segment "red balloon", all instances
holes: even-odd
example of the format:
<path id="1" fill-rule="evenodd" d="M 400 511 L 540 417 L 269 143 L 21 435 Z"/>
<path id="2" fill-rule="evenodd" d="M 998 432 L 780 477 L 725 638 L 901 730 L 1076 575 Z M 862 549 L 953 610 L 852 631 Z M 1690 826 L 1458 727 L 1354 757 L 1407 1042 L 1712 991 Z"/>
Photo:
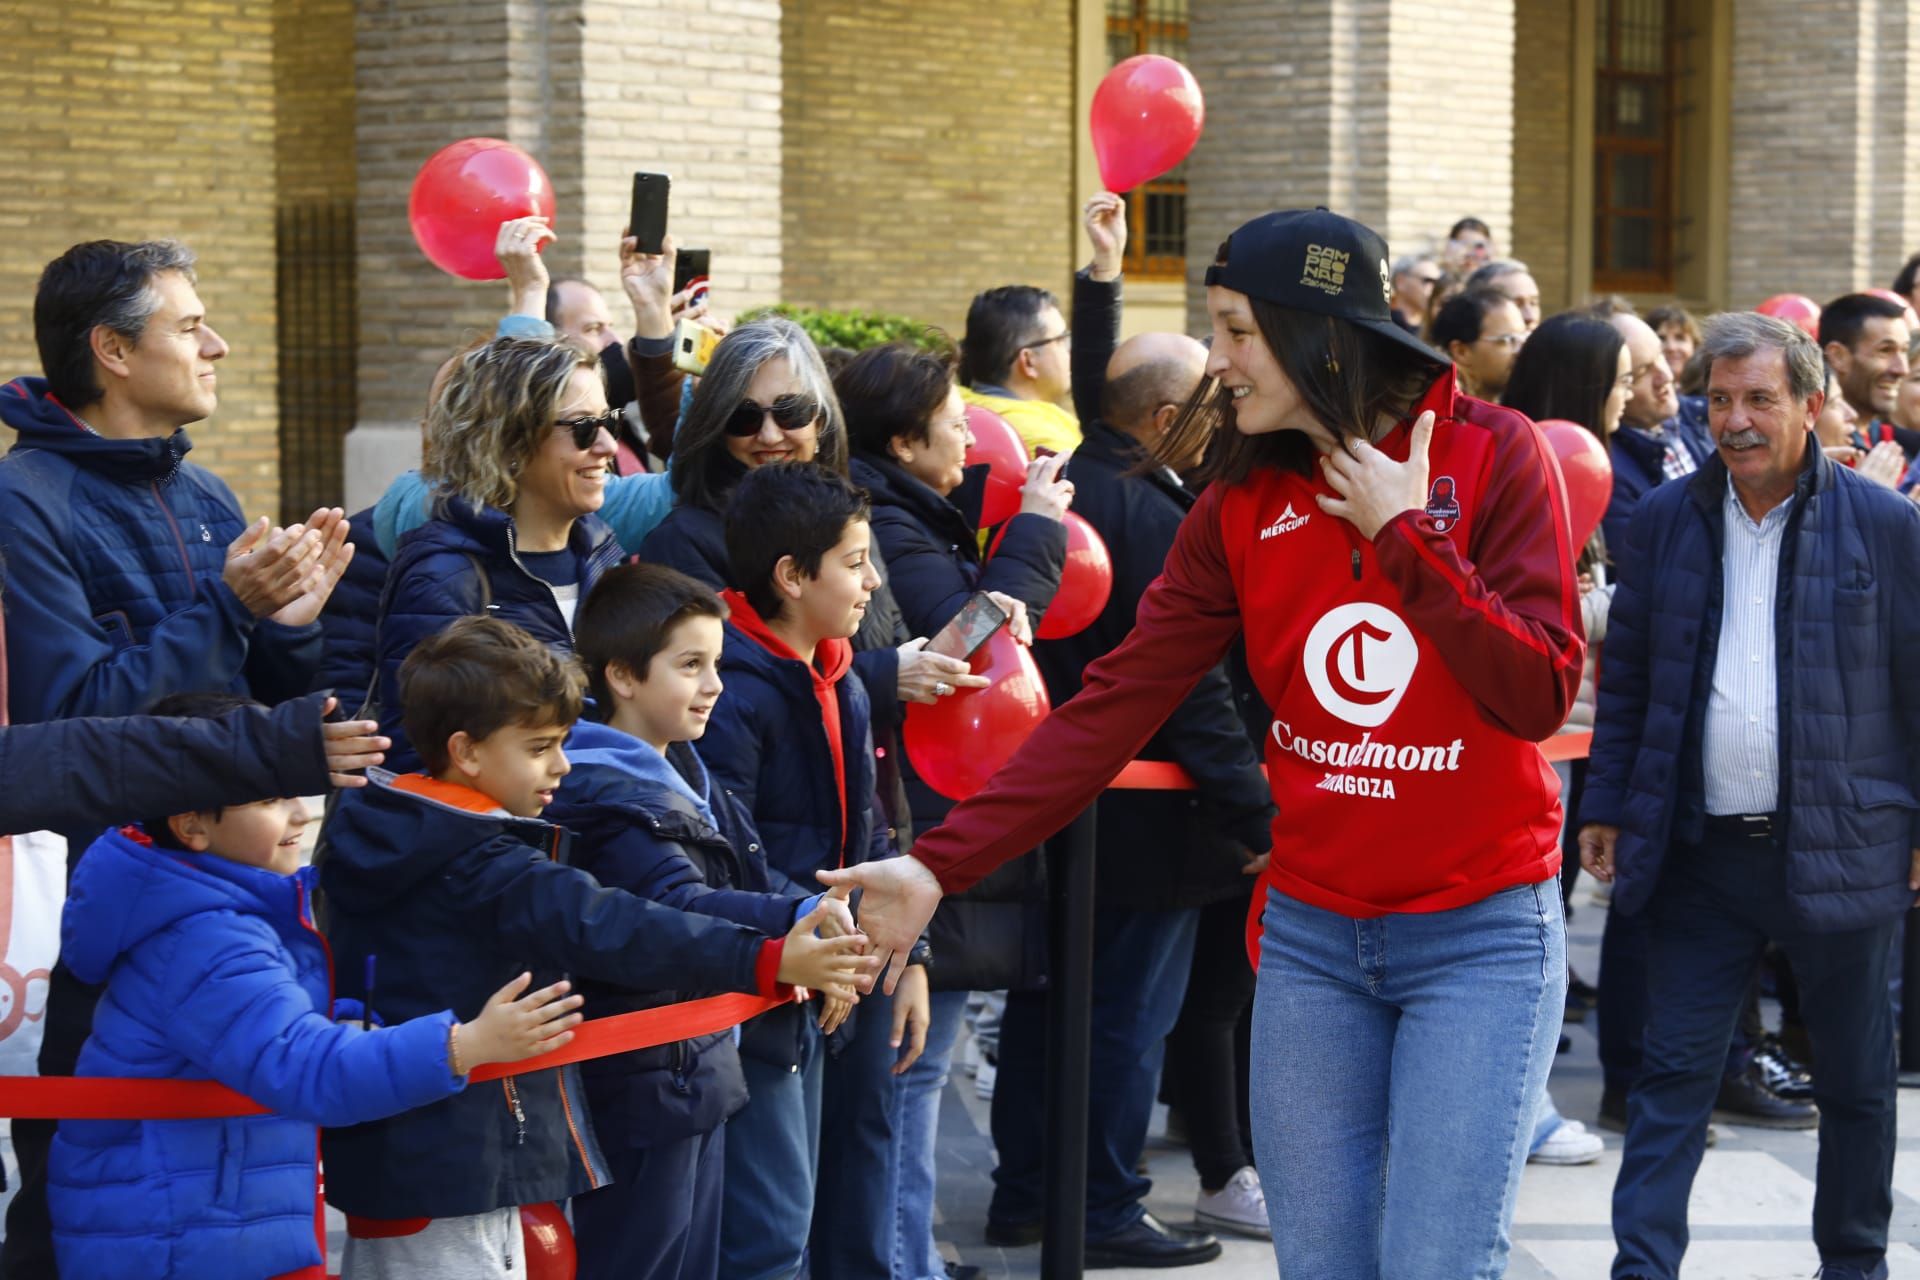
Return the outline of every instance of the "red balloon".
<path id="1" fill-rule="evenodd" d="M 1113 193 L 1124 193 L 1177 167 L 1192 150 L 1204 127 L 1204 102 L 1198 83 L 1183 64 L 1161 55 L 1147 54 L 1129 58 L 1112 68 L 1097 87 L 1091 106 L 1092 143 L 1104 186 Z"/>
<path id="2" fill-rule="evenodd" d="M 1059 587 L 1035 632 L 1036 638 L 1052 640 L 1075 635 L 1091 624 L 1105 608 L 1111 595 L 1113 583 L 1113 568 L 1109 551 L 1100 534 L 1081 516 L 1069 511 L 1065 517 L 1067 532 L 1067 558 Z"/>
<path id="3" fill-rule="evenodd" d="M 932 704 L 908 703 L 903 745 L 916 772 L 936 792 L 957 802 L 977 793 L 1051 711 L 1048 694 L 1028 648 L 1015 642 L 1003 627 L 976 653 L 970 665 L 973 674 L 986 676 L 992 683 L 986 688 L 961 690 Z"/>
<path id="4" fill-rule="evenodd" d="M 1769 298 L 1755 308 L 1758 313 L 1785 320 L 1796 325 L 1817 341 L 1818 324 L 1822 309 L 1812 299 L 1800 294 L 1780 294 Z"/>
<path id="5" fill-rule="evenodd" d="M 500 280 L 507 274 L 494 255 L 494 248 L 500 225 L 507 220 L 538 214 L 551 220 L 556 209 L 553 188 L 544 170 L 527 152 L 509 142 L 491 138 L 470 138 L 445 146 L 426 161 L 415 178 L 409 200 L 409 222 L 420 249 L 438 268 L 468 280 Z"/>
<path id="6" fill-rule="evenodd" d="M 574 1240 L 562 1210 L 554 1202 L 519 1206 L 528 1280 L 576 1280 L 577 1258 Z"/>
<path id="7" fill-rule="evenodd" d="M 985 462 L 989 468 L 979 527 L 985 528 L 1002 523 L 1018 512 L 1030 457 L 1027 448 L 1015 428 L 997 413 L 980 405 L 969 405 L 967 409 L 968 426 L 975 440 L 964 458 L 968 466 Z"/>
<path id="8" fill-rule="evenodd" d="M 1576 551 L 1584 546 L 1598 527 L 1611 499 L 1612 471 L 1609 456 L 1597 437 L 1577 423 L 1563 420 L 1547 420 L 1538 423 L 1559 463 L 1567 496 L 1568 513 Z"/>
<path id="9" fill-rule="evenodd" d="M 1890 289 L 1882 288 L 1873 288 L 1863 291 L 1870 295 L 1894 303 L 1905 308 L 1905 318 L 1910 328 L 1915 327 L 1920 321 L 1909 299 Z"/>

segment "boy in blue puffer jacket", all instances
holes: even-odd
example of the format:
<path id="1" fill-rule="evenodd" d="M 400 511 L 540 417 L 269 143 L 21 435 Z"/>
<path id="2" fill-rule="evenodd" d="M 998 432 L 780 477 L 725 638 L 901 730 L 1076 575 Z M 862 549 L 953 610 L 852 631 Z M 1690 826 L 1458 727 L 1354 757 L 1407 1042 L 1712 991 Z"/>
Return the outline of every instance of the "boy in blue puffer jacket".
<path id="1" fill-rule="evenodd" d="M 218 1080 L 276 1113 L 198 1121 L 72 1120 L 61 1122 L 49 1161 L 49 1200 L 61 1273 L 96 1278 L 271 1277 L 322 1262 L 315 1226 L 317 1126 L 374 1119 L 458 1093 L 471 1066 L 522 1059 L 568 1043 L 580 1000 L 562 983 L 516 1000 L 531 978 L 524 973 L 495 993 L 475 1020 L 461 1024 L 445 1009 L 395 1027 L 369 1031 L 331 1019 L 328 957 L 310 916 L 311 873 L 298 867 L 306 812 L 298 799 L 273 799 L 206 812 L 184 813 L 103 834 L 76 868 L 62 922 L 62 956 L 85 981 L 108 983 L 78 1065 L 79 1076 Z M 229 694 L 192 694 L 163 699 L 157 714 L 211 718 L 253 704 Z"/>
<path id="2" fill-rule="evenodd" d="M 726 607 L 708 586 L 665 566 L 636 564 L 610 570 L 582 605 L 575 637 L 603 723 L 582 721 L 567 742 L 572 768 L 547 816 L 574 832 L 576 863 L 600 881 L 680 910 L 727 919 L 774 936 L 812 925 L 818 907 L 831 924 L 820 932 L 839 937 L 856 931 L 842 895 L 799 898 L 770 891 L 763 855 L 733 797 L 712 783 L 693 747 L 723 691 L 718 672 Z M 748 1101 L 734 1036 L 723 1033 L 588 1062 L 583 1070 L 595 1128 L 613 1171 L 613 1185 L 575 1197 L 571 1205 L 582 1280 L 714 1280 L 720 1273 L 720 1214 L 725 1122 Z M 686 990 L 639 992 L 588 982 L 582 986 L 596 1017 L 690 999 L 707 993 Z M 833 988 L 820 986 L 843 999 L 856 999 L 852 987 Z"/>

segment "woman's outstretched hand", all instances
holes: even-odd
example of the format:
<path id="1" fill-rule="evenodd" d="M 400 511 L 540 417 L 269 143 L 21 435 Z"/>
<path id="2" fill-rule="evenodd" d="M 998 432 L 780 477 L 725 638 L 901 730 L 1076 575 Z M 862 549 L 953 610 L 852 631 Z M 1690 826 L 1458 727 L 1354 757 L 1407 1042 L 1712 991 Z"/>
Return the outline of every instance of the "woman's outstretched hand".
<path id="1" fill-rule="evenodd" d="M 1392 519 L 1406 511 L 1422 509 L 1427 501 L 1429 477 L 1429 450 L 1436 416 L 1430 411 L 1423 413 L 1412 428 L 1409 455 L 1405 463 L 1395 462 L 1370 443 L 1357 437 L 1348 438 L 1338 448 L 1322 455 L 1320 461 L 1328 483 L 1339 496 L 1315 495 L 1320 508 L 1329 514 L 1348 520 L 1370 543 Z"/>
<path id="2" fill-rule="evenodd" d="M 909 953 L 935 913 L 943 891 L 932 873 L 914 857 L 906 855 L 816 873 L 821 883 L 836 887 L 843 885 L 863 890 L 857 923 L 886 967 L 884 990 L 892 995 L 908 963 Z"/>

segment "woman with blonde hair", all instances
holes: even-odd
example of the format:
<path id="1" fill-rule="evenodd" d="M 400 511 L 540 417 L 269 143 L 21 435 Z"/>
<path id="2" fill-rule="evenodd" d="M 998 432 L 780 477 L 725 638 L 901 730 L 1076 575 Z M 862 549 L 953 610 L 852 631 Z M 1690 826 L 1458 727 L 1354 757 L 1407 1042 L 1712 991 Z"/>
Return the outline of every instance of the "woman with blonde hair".
<path id="1" fill-rule="evenodd" d="M 570 652 L 576 604 L 622 553 L 609 528 L 594 515 L 603 500 L 617 417 L 608 406 L 601 373 L 594 359 L 569 344 L 529 339 L 495 339 L 460 356 L 428 412 L 425 478 L 435 487 L 434 518 L 403 538 L 392 560 L 377 625 L 377 702 L 395 728 L 394 768 L 412 768 L 418 758 L 399 730 L 397 672 L 415 644 L 461 617 L 485 612 L 519 626 L 550 646 Z"/>

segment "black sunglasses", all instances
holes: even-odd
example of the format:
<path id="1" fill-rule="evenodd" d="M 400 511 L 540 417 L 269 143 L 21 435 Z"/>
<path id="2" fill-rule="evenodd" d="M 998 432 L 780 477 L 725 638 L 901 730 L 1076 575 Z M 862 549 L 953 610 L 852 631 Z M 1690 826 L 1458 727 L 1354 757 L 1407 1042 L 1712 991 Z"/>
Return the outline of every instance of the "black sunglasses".
<path id="1" fill-rule="evenodd" d="M 759 434 L 766 416 L 770 413 L 779 429 L 786 432 L 801 430 L 815 422 L 819 415 L 821 405 L 815 400 L 804 395 L 791 394 L 778 397 L 771 405 L 763 407 L 751 399 L 743 400 L 727 419 L 725 434 L 736 437 L 750 437 Z"/>
<path id="2" fill-rule="evenodd" d="M 585 416 L 557 421 L 555 427 L 570 430 L 576 448 L 581 451 L 589 450 L 597 440 L 600 432 L 604 428 L 617 442 L 622 418 L 620 410 L 610 410 L 603 414 L 595 416 Z"/>

